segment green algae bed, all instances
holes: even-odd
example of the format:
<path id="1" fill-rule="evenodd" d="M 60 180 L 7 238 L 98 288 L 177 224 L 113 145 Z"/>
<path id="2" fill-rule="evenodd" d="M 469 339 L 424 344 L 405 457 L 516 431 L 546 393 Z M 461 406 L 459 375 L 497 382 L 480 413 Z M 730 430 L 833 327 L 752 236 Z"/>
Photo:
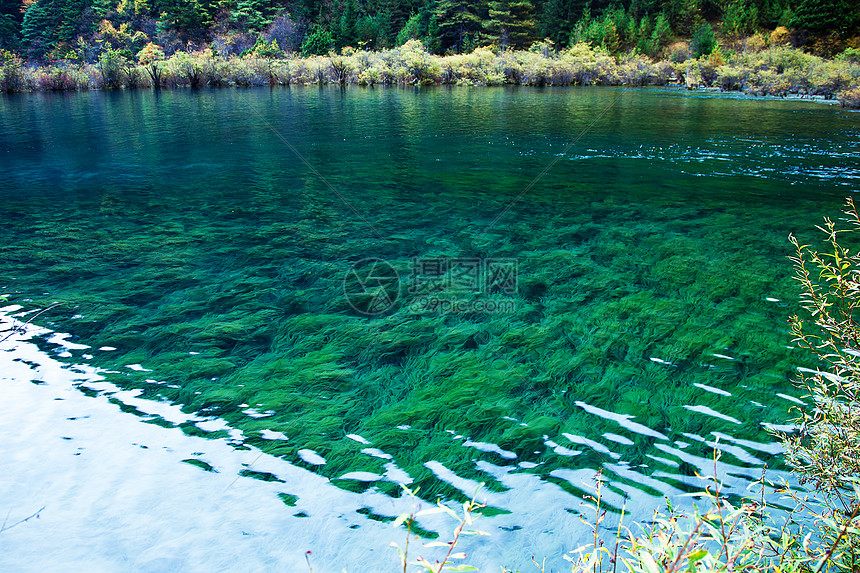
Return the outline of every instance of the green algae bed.
<path id="1" fill-rule="evenodd" d="M 785 318 L 796 310 L 798 291 L 791 278 L 789 232 L 811 241 L 822 215 L 833 215 L 860 179 L 860 114 L 817 104 L 684 95 L 667 89 L 539 88 L 371 89 L 301 88 L 17 95 L 0 98 L 0 291 L 29 311 L 56 305 L 34 320 L 91 347 L 69 357 L 106 368 L 111 382 L 184 405 L 185 411 L 221 417 L 244 433 L 245 442 L 331 478 L 339 487 L 399 494 L 398 479 L 340 479 L 351 471 L 391 476 L 391 462 L 410 475 L 426 497 L 464 495 L 439 475 L 437 463 L 458 475 L 504 489 L 479 462 L 512 467 L 582 493 L 556 470 L 594 469 L 620 462 L 683 490 L 696 468 L 672 457 L 668 446 L 708 458 L 715 433 L 753 448 L 727 448 L 723 460 L 741 469 L 781 463 L 762 424 L 785 424 L 799 394 L 789 382 L 798 366 L 813 366 L 791 343 Z M 457 310 L 424 308 L 413 284 L 418 263 L 464 261 L 515 261 L 515 288 L 435 294 L 469 303 Z M 353 265 L 369 257 L 387 262 L 400 275 L 389 307 L 364 315 L 343 287 Z M 188 433 L 226 437 L 187 423 Z M 265 431 L 283 432 L 289 440 L 265 439 Z M 260 480 L 278 479 L 249 469 Z M 206 461 L 185 460 L 209 471 Z"/>

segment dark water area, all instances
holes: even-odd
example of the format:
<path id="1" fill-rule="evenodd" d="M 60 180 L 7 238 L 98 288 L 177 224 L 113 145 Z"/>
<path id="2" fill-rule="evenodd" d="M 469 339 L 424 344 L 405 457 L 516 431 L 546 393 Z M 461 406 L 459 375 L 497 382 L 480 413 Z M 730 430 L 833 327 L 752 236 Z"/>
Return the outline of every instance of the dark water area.
<path id="1" fill-rule="evenodd" d="M 330 478 L 339 488 L 399 495 L 399 482 L 422 486 L 422 495 L 463 499 L 475 481 L 498 495 L 515 490 L 515 475 L 562 487 L 574 506 L 584 490 L 582 472 L 603 468 L 621 505 L 623 497 L 652 501 L 697 487 L 718 436 L 724 464 L 736 476 L 753 480 L 763 464 L 780 468 L 778 449 L 764 427 L 785 424 L 799 394 L 790 381 L 799 366 L 812 366 L 791 344 L 786 319 L 798 309 L 790 262 L 789 232 L 811 241 L 823 216 L 834 216 L 860 180 L 860 115 L 822 104 L 688 95 L 668 90 L 478 88 L 390 89 L 303 88 L 19 95 L 0 99 L 0 294 L 32 311 L 62 303 L 38 316 L 35 322 L 73 335 L 73 341 L 109 351 L 75 350 L 73 358 L 115 371 L 110 382 L 183 405 L 187 412 L 218 416 L 244 432 L 244 442 Z M 499 508 L 529 522 L 526 494 L 523 502 Z M 290 440 L 264 440 L 265 431 L 283 432 Z M 385 277 L 366 274 L 372 258 Z M 186 433 L 207 434 L 189 422 Z"/>

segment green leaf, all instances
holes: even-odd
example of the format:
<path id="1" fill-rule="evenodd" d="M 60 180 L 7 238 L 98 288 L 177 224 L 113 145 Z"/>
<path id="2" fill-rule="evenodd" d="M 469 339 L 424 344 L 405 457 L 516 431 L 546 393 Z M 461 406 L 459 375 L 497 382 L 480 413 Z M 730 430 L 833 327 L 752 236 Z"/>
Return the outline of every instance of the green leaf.
<path id="1" fill-rule="evenodd" d="M 476 567 L 469 565 L 462 564 L 464 565 L 459 565 L 452 567 L 447 567 L 444 569 L 448 571 L 459 572 L 465 572 L 480 571 Z"/>

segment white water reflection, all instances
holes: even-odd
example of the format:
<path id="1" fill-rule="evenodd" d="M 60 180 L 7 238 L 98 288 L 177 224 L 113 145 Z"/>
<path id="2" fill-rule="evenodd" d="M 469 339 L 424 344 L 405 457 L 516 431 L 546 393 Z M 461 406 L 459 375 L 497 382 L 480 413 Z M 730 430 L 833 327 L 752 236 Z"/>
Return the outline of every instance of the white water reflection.
<path id="1" fill-rule="evenodd" d="M 783 180 L 791 184 L 822 181 L 839 186 L 854 186 L 860 175 L 856 162 L 860 154 L 855 146 L 845 146 L 818 139 L 788 145 L 781 141 L 762 139 L 751 139 L 735 137 L 725 138 L 716 137 L 707 139 L 698 145 L 678 144 L 643 144 L 632 148 L 623 146 L 601 149 L 586 149 L 579 153 L 569 154 L 568 161 L 587 161 L 609 159 L 622 159 L 667 165 L 684 173 L 696 176 L 720 177 L 747 176 Z M 778 159 L 782 164 L 775 168 L 773 162 Z M 767 298 L 772 302 L 780 302 L 773 298 Z M 707 165 L 707 171 L 703 171 L 702 165 Z"/>
<path id="2" fill-rule="evenodd" d="M 336 488 L 325 478 L 252 448 L 238 451 L 225 439 L 212 440 L 185 435 L 180 429 L 144 423 L 107 400 L 107 393 L 172 421 L 190 419 L 175 406 L 136 398 L 136 392 L 122 392 L 104 381 L 100 372 L 85 365 L 65 366 L 37 347 L 32 337 L 48 331 L 9 319 L 15 307 L 0 308 L 0 329 L 8 338 L 0 344 L 0 385 L 4 398 L 0 403 L 0 459 L 4 460 L 0 497 L 10 525 L 44 507 L 37 517 L 1 533 L 0 571 L 25 571 L 37 564 L 40 571 L 273 571 L 306 571 L 305 551 L 313 551 L 312 562 L 318 571 L 341 571 L 343 564 L 377 562 L 386 570 L 396 565 L 396 556 L 388 544 L 403 535 L 387 525 L 369 520 L 355 511 L 366 506 L 390 515 L 410 510 L 411 500 L 389 498 L 373 491 L 358 495 Z M 238 475 L 245 468 L 274 474 L 283 482 L 266 482 Z M 182 461 L 190 458 L 204 462 L 214 470 L 208 472 Z M 297 496 L 295 507 L 286 506 L 277 494 Z M 101 390 L 97 397 L 88 397 L 77 386 Z M 9 335 L 11 326 L 21 330 Z"/>
<path id="3" fill-rule="evenodd" d="M 45 506 L 39 517 L 3 532 L 0 570 L 25 570 L 36 562 L 43 570 L 135 571 L 306 571 L 305 551 L 311 551 L 315 571 L 364 571 L 370 562 L 375 570 L 396 570 L 397 557 L 389 542 L 403 542 L 403 533 L 362 513 L 388 519 L 415 507 L 413 499 L 384 496 L 373 484 L 384 480 L 407 485 L 414 481 L 387 452 L 368 446 L 361 453 L 386 460 L 384 474 L 349 470 L 336 479 L 366 484 L 363 494 L 336 488 L 329 479 L 243 444 L 244 434 L 220 418 L 185 413 L 175 404 L 143 398 L 141 390 L 124 390 L 105 380 L 104 373 L 84 363 L 66 365 L 38 346 L 37 341 L 69 348 L 68 336 L 19 322 L 10 316 L 20 307 L 0 308 L 0 372 L 0 428 L 7 438 L 0 442 L 0 457 L 5 463 L 0 495 L 11 524 Z M 466 539 L 461 548 L 469 554 L 469 562 L 489 572 L 503 565 L 527 570 L 530 556 L 548 557 L 548 566 L 564 568 L 563 553 L 582 545 L 591 533 L 577 516 L 587 512 L 581 496 L 594 490 L 594 466 L 553 470 L 548 479 L 530 471 L 542 464 L 515 460 L 516 455 L 494 444 L 466 439 L 452 431 L 465 447 L 498 455 L 496 463 L 478 459 L 473 464 L 495 485 L 486 488 L 431 459 L 425 465 L 438 478 L 466 495 L 500 510 L 498 515 L 479 518 L 478 526 L 492 536 Z M 680 463 L 691 465 L 704 477 L 718 471 L 727 493 L 750 496 L 749 485 L 761 476 L 761 467 L 743 467 L 683 452 L 684 443 L 663 444 L 664 435 L 624 416 L 579 402 L 578 406 L 627 430 L 657 438 L 655 455 L 645 454 L 659 466 L 646 473 L 624 462 L 622 452 L 634 442 L 624 435 L 606 432 L 601 436 L 618 447 L 619 453 L 590 438 L 567 433 L 562 438 L 614 460 L 601 465 L 608 486 L 603 501 L 617 512 L 623 507 L 637 519 L 648 519 L 667 495 L 677 507 L 683 505 L 688 487 L 703 487 L 708 481 L 680 473 Z M 778 453 L 778 445 L 750 441 L 714 432 L 715 440 L 691 434 L 688 439 L 718 448 L 744 464 L 762 464 L 750 451 Z M 179 428 L 144 422 L 192 423 L 208 432 L 223 431 L 228 437 L 212 440 L 184 434 Z M 419 525 L 447 539 L 454 524 L 442 516 L 427 516 Z M 545 446 L 575 461 L 585 452 L 565 447 L 546 436 Z M 326 459 L 306 447 L 297 454 L 308 464 L 324 464 Z M 267 440 L 288 440 L 283 433 L 262 429 L 258 436 Z M 247 470 L 274 478 L 267 482 L 241 474 Z M 346 437 L 366 446 L 370 442 L 356 434 Z M 135 408 L 139 415 L 124 413 L 118 404 Z M 287 504 L 278 494 L 296 500 Z"/>
<path id="4" fill-rule="evenodd" d="M 692 412 L 696 412 L 728 421 L 735 424 L 740 425 L 742 422 L 734 417 L 724 414 L 709 407 L 704 405 L 685 405 L 682 407 Z"/>
<path id="5" fill-rule="evenodd" d="M 577 400 L 576 405 L 582 408 L 587 412 L 594 414 L 608 420 L 613 420 L 626 429 L 636 433 L 664 440 L 670 439 L 665 435 L 644 425 L 632 421 L 635 417 L 631 415 L 619 414 L 602 409 Z"/>

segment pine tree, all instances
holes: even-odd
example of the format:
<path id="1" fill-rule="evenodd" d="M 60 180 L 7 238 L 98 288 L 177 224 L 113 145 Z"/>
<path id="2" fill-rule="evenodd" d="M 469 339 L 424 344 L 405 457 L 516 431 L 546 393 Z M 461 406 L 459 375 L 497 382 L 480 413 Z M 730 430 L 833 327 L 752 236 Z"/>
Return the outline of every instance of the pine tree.
<path id="1" fill-rule="evenodd" d="M 22 41 L 30 56 L 39 59 L 62 43 L 71 45 L 75 40 L 82 24 L 84 11 L 88 6 L 86 0 L 38 0 L 28 4 L 22 21 Z"/>
<path id="2" fill-rule="evenodd" d="M 492 0 L 489 4 L 489 19 L 486 23 L 486 29 L 490 32 L 490 36 L 504 49 L 511 47 L 515 49 L 526 48 L 535 38 L 535 32 L 534 7 L 529 0 Z"/>
<path id="3" fill-rule="evenodd" d="M 19 45 L 23 14 L 21 12 L 21 6 L 19 1 L 15 0 L 0 0 L 0 50 L 5 49 L 17 49 Z"/>
<path id="4" fill-rule="evenodd" d="M 376 4 L 367 1 L 364 5 L 367 13 L 377 19 L 380 26 L 384 25 L 386 32 L 386 45 L 397 45 L 396 39 L 399 33 L 407 24 L 410 18 L 420 11 L 428 9 L 428 3 L 424 0 L 377 0 Z"/>
<path id="5" fill-rule="evenodd" d="M 588 11 L 589 0 L 546 0 L 541 7 L 539 31 L 541 38 L 549 38 L 558 46 L 568 46 L 572 41 L 572 35 L 575 24 L 582 19 L 583 15 Z"/>
<path id="6" fill-rule="evenodd" d="M 395 41 L 395 45 L 398 46 L 402 45 L 411 39 L 418 39 L 421 34 L 420 22 L 420 18 L 419 14 L 414 14 L 407 21 L 398 34 Z"/>
<path id="7" fill-rule="evenodd" d="M 540 16 L 539 33 L 542 38 L 548 38 L 556 45 L 563 46 L 569 44 L 570 34 L 570 20 L 566 8 L 566 2 L 563 0 L 548 0 L 543 4 Z"/>
<path id="8" fill-rule="evenodd" d="M 356 0 L 344 0 L 335 11 L 340 14 L 335 23 L 333 32 L 336 48 L 340 49 L 345 46 L 355 44 L 356 42 L 357 25 L 361 15 Z"/>
<path id="9" fill-rule="evenodd" d="M 858 9 L 855 2 L 853 8 L 844 0 L 803 0 L 796 8 L 791 24 L 794 27 L 808 31 L 814 34 L 825 34 L 831 32 L 844 33 L 856 24 Z"/>
<path id="10" fill-rule="evenodd" d="M 240 31 L 252 31 L 259 32 L 268 26 L 271 22 L 274 16 L 274 12 L 269 2 L 262 0 L 240 0 L 231 14 L 230 18 Z"/>
<path id="11" fill-rule="evenodd" d="M 483 20 L 480 14 L 479 6 L 467 0 L 439 0 L 436 10 L 436 15 L 442 41 L 443 47 L 452 48 L 461 53 L 468 42 L 474 43 L 483 33 Z"/>
<path id="12" fill-rule="evenodd" d="M 159 23 L 161 27 L 177 31 L 183 40 L 198 39 L 204 38 L 208 31 L 208 27 L 213 24 L 213 4 L 202 0 L 159 0 L 154 8 L 160 14 Z"/>
<path id="13" fill-rule="evenodd" d="M 772 29 L 779 25 L 785 25 L 789 24 L 787 15 L 790 14 L 789 0 L 759 0 L 758 5 L 759 20 L 757 24 L 768 29 Z"/>
<path id="14" fill-rule="evenodd" d="M 513 18 L 510 7 L 511 0 L 493 0 L 489 2 L 489 20 L 484 23 L 490 37 L 503 49 L 507 49 L 511 43 L 511 31 L 513 24 Z"/>
<path id="15" fill-rule="evenodd" d="M 302 55 L 306 57 L 312 55 L 324 55 L 334 48 L 334 39 L 329 30 L 319 25 L 314 25 L 302 45 Z"/>

